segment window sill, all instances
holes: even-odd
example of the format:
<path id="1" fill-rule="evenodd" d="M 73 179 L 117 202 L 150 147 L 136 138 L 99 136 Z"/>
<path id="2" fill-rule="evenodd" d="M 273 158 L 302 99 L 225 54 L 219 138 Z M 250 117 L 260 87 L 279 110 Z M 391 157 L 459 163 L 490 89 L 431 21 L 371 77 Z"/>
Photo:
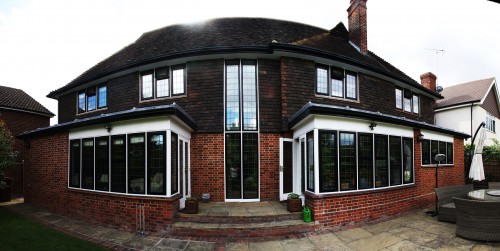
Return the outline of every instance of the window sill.
<path id="1" fill-rule="evenodd" d="M 402 189 L 413 188 L 417 186 L 415 183 L 410 183 L 412 184 L 407 184 L 395 186 L 388 187 L 374 188 L 363 190 L 362 190 L 335 192 L 316 194 L 312 192 L 308 191 L 304 192 L 306 196 L 311 197 L 315 199 L 332 198 L 350 196 L 355 196 L 369 194 L 384 192 Z"/>
<path id="2" fill-rule="evenodd" d="M 322 98 L 334 100 L 343 101 L 355 103 L 359 103 L 361 102 L 357 99 L 352 99 L 336 97 L 325 95 L 323 95 L 315 93 L 315 97 L 320 98 Z"/>
<path id="3" fill-rule="evenodd" d="M 91 111 L 79 113 L 77 112 L 76 116 L 81 116 L 85 115 L 92 114 L 103 111 L 105 111 L 109 108 L 107 107 L 103 107 L 105 108 L 102 108 Z"/>
<path id="4" fill-rule="evenodd" d="M 176 200 L 181 197 L 179 193 L 174 194 L 170 198 L 165 195 L 154 195 L 132 194 L 126 194 L 103 191 L 95 190 L 82 189 L 78 188 L 68 187 L 69 192 L 74 192 L 88 194 L 98 194 L 103 196 L 118 197 L 128 199 L 136 199 L 140 200 L 145 199 L 151 200 L 172 201 Z"/>
<path id="5" fill-rule="evenodd" d="M 422 168 L 436 168 L 436 164 L 424 164 L 426 165 L 421 165 Z M 454 164 L 439 164 L 439 167 L 454 167 Z"/>
<path id="6" fill-rule="evenodd" d="M 399 108 L 396 107 L 396 111 L 401 112 L 405 114 L 416 116 L 420 116 L 420 113 L 417 113 L 405 111 L 403 109 Z"/>
<path id="7" fill-rule="evenodd" d="M 139 103 L 148 103 L 157 101 L 170 100 L 176 99 L 179 98 L 186 98 L 187 96 L 187 94 L 182 94 L 184 95 L 178 95 L 166 97 L 156 98 L 141 100 L 140 99 Z"/>

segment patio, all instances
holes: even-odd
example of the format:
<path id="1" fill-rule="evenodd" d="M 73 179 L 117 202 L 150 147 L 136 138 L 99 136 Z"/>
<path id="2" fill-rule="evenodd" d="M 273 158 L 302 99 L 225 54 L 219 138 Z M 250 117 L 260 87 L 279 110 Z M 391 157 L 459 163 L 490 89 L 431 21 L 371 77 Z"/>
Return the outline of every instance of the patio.
<path id="1" fill-rule="evenodd" d="M 500 243 L 486 243 L 467 240 L 455 236 L 455 224 L 443 222 L 438 222 L 436 217 L 430 217 L 425 214 L 426 209 L 420 209 L 398 217 L 389 219 L 379 223 L 361 226 L 352 229 L 336 230 L 323 230 L 305 233 L 297 237 L 271 241 L 260 241 L 256 239 L 247 240 L 242 239 L 233 243 L 224 237 L 211 241 L 191 240 L 173 237 L 168 235 L 162 237 L 150 236 L 143 237 L 134 234 L 87 223 L 51 213 L 24 203 L 21 197 L 12 202 L 0 204 L 2 206 L 14 212 L 35 220 L 55 229 L 104 246 L 114 250 L 434 250 L 438 249 L 447 250 L 500 250 Z"/>

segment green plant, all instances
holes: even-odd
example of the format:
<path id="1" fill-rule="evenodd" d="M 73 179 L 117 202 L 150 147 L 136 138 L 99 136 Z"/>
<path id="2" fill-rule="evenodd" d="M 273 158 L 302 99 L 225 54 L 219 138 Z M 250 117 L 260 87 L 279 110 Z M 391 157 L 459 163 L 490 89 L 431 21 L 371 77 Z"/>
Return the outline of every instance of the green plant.
<path id="1" fill-rule="evenodd" d="M 291 193 L 289 194 L 288 195 L 288 199 L 299 199 L 300 197 L 300 195 L 295 193 Z"/>
<path id="2" fill-rule="evenodd" d="M 4 121 L 0 120 L 0 189 L 4 189 L 7 185 L 5 181 L 5 171 L 10 167 L 14 166 L 17 156 L 17 152 L 13 150 L 14 139 L 11 134 L 9 130 L 8 130 Z"/>

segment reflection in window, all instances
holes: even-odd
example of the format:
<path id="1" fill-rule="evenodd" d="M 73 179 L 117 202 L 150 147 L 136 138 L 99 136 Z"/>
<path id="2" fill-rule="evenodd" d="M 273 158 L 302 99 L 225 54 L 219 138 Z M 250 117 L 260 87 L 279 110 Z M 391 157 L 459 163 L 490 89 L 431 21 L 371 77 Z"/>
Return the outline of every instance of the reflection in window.
<path id="1" fill-rule="evenodd" d="M 240 156 L 241 148 L 241 134 L 237 133 L 227 133 L 225 136 L 225 149 L 226 179 L 226 199 L 241 199 L 241 154 Z"/>
<path id="2" fill-rule="evenodd" d="M 396 108 L 401 109 L 403 108 L 402 102 L 403 100 L 403 94 L 402 89 L 397 88 L 396 87 L 395 92 Z"/>
<path id="3" fill-rule="evenodd" d="M 435 156 L 439 153 L 438 147 L 439 143 L 440 142 L 432 140 L 434 141 L 431 141 L 430 155 L 431 161 L 432 164 L 436 164 L 439 163 L 435 160 Z"/>
<path id="4" fill-rule="evenodd" d="M 413 101 L 412 99 L 413 107 L 413 113 L 418 114 L 419 114 L 419 96 L 415 95 L 413 95 Z"/>
<path id="5" fill-rule="evenodd" d="M 355 134 L 353 133 L 341 132 L 339 138 L 339 159 L 340 181 L 340 191 L 352 190 L 357 188 L 356 179 L 357 179 L 356 168 L 356 157 Z"/>
<path id="6" fill-rule="evenodd" d="M 144 134 L 130 134 L 128 142 L 128 192 L 135 194 L 145 194 L 145 178 L 144 180 L 145 172 L 145 143 Z"/>
<path id="7" fill-rule="evenodd" d="M 242 66 L 242 74 L 243 106 L 243 130 L 257 130 L 257 99 L 256 72 L 256 68 L 255 64 L 245 64 L 245 62 Z"/>
<path id="8" fill-rule="evenodd" d="M 89 189 L 94 189 L 94 142 L 93 138 L 89 139 L 83 139 L 82 142 L 82 188 Z"/>
<path id="9" fill-rule="evenodd" d="M 453 161 L 454 156 L 453 151 L 454 150 L 453 147 L 453 143 L 448 142 L 447 145 L 446 162 L 447 164 L 451 164 L 455 163 Z"/>
<path id="10" fill-rule="evenodd" d="M 153 98 L 153 75 L 152 73 L 148 73 L 143 75 L 142 76 L 142 99 L 148 99 Z"/>
<path id="11" fill-rule="evenodd" d="M 315 187 L 314 180 L 314 132 L 312 131 L 307 133 L 306 137 L 307 145 L 307 190 L 309 191 L 313 191 L 314 193 L 314 185 Z"/>
<path id="12" fill-rule="evenodd" d="M 422 165 L 426 165 L 431 164 L 431 160 L 430 145 L 430 141 L 428 140 L 422 140 L 421 143 L 422 151 L 421 149 L 422 159 Z"/>
<path id="13" fill-rule="evenodd" d="M 229 63 L 226 67 L 226 130 L 240 130 L 240 101 L 239 68 L 238 64 L 229 65 Z"/>
<path id="14" fill-rule="evenodd" d="M 403 138 L 403 180 L 404 184 L 413 183 L 413 139 L 409 138 Z"/>
<path id="15" fill-rule="evenodd" d="M 109 146 L 108 142 L 110 138 L 106 136 L 102 137 L 96 138 L 95 165 L 96 165 L 95 170 L 95 178 L 96 182 L 95 189 L 103 191 L 109 191 Z"/>
<path id="16" fill-rule="evenodd" d="M 166 195 L 166 184 L 165 182 L 166 178 L 165 174 L 166 168 L 166 152 L 165 139 L 166 137 L 164 132 L 156 132 L 152 133 L 148 133 L 147 159 L 148 187 L 148 194 L 161 195 Z"/>
<path id="17" fill-rule="evenodd" d="M 107 106 L 107 89 L 106 85 L 100 85 L 98 89 L 98 108 L 103 108 Z"/>
<path id="18" fill-rule="evenodd" d="M 111 137 L 111 191 L 113 192 L 126 193 L 126 143 L 125 145 L 126 140 L 125 135 L 116 135 Z"/>
<path id="19" fill-rule="evenodd" d="M 177 68 L 172 70 L 172 94 L 175 95 L 183 94 L 186 92 L 184 91 L 185 85 L 185 70 L 182 66 L 182 68 Z"/>
<path id="20" fill-rule="evenodd" d="M 317 87 L 316 92 L 322 94 L 328 94 L 328 71 L 326 68 L 322 68 L 318 67 L 317 69 L 316 67 Z"/>
<path id="21" fill-rule="evenodd" d="M 79 188 L 80 186 L 80 140 L 78 139 L 76 140 L 71 140 L 70 143 L 70 151 L 69 176 L 69 186 L 72 187 Z"/>
<path id="22" fill-rule="evenodd" d="M 179 184 L 178 179 L 179 181 L 179 175 L 178 154 L 178 136 L 177 134 L 172 132 L 171 135 L 171 194 L 174 194 L 179 192 Z"/>
<path id="23" fill-rule="evenodd" d="M 243 133 L 243 154 L 242 158 L 243 162 L 243 199 L 257 199 L 259 195 L 258 194 L 258 168 L 259 164 L 258 147 L 258 133 Z"/>
<path id="24" fill-rule="evenodd" d="M 372 180 L 373 180 L 373 134 L 364 134 L 360 133 L 358 136 L 358 169 L 359 189 L 373 188 L 373 184 Z"/>
<path id="25" fill-rule="evenodd" d="M 319 166 L 320 188 L 320 192 L 325 192 L 338 191 L 337 178 L 338 180 L 337 171 L 337 135 L 336 131 L 324 131 L 320 130 L 319 133 Z"/>
<path id="26" fill-rule="evenodd" d="M 383 135 L 375 135 L 375 187 L 384 187 L 388 186 L 388 176 L 389 178 L 388 171 L 388 141 L 387 136 Z"/>
<path id="27" fill-rule="evenodd" d="M 346 98 L 353 99 L 357 99 L 357 88 L 356 77 L 355 73 L 346 73 L 346 78 L 345 76 L 346 84 Z"/>
<path id="28" fill-rule="evenodd" d="M 85 92 L 81 92 L 80 94 L 79 92 L 78 99 L 78 113 L 81 113 L 86 111 L 86 96 Z"/>
<path id="29" fill-rule="evenodd" d="M 402 184 L 401 175 L 402 177 L 402 163 L 401 142 L 401 138 L 399 137 L 391 136 L 389 137 L 390 159 L 390 185 L 398 185 Z"/>

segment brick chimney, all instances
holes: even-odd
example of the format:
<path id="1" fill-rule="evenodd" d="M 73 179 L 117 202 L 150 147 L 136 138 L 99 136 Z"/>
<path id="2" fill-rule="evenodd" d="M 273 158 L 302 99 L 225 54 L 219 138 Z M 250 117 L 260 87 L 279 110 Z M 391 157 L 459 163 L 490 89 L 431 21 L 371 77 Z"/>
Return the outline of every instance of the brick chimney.
<path id="1" fill-rule="evenodd" d="M 437 76 L 430 72 L 428 72 L 421 75 L 420 76 L 421 81 L 421 85 L 433 91 L 436 91 L 436 82 Z"/>
<path id="2" fill-rule="evenodd" d="M 367 15 L 366 8 L 367 10 L 366 4 L 367 0 L 350 0 L 350 6 L 347 10 L 348 14 L 348 18 L 349 40 L 352 42 L 357 46 L 358 46 L 363 53 L 368 51 L 367 42 Z"/>

